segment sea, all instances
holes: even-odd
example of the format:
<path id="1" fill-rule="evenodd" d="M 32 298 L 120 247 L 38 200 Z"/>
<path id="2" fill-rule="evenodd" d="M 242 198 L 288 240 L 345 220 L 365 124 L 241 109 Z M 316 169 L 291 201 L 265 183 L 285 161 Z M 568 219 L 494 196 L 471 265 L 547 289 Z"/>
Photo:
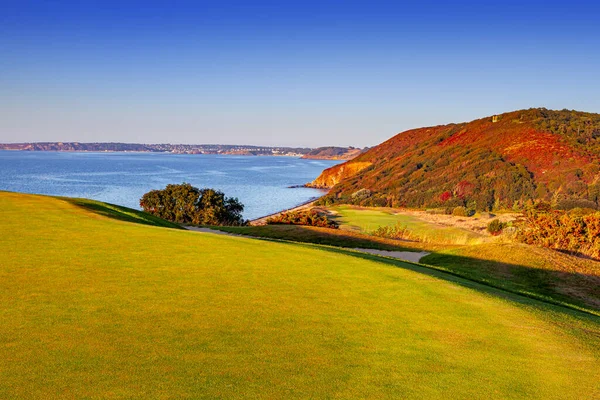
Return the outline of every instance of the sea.
<path id="1" fill-rule="evenodd" d="M 277 156 L 193 155 L 162 153 L 144 153 L 42 152 L 0 151 L 0 190 L 72 197 L 88 198 L 132 208 L 139 209 L 139 201 L 143 194 L 151 190 L 164 188 L 167 184 L 187 182 L 199 188 L 213 188 L 223 191 L 227 197 L 236 197 L 245 205 L 244 218 L 253 219 L 296 206 L 323 195 L 322 191 L 310 188 L 297 187 L 313 180 L 325 169 L 341 162 L 339 161 L 302 159 L 297 157 Z"/>

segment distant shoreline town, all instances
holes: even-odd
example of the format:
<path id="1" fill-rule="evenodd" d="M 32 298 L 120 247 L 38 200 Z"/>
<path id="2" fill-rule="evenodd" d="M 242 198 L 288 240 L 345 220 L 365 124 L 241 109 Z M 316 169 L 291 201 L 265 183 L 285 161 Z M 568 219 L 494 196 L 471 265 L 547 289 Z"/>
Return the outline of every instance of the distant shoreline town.
<path id="1" fill-rule="evenodd" d="M 210 154 L 233 155 L 272 156 L 293 156 L 311 159 L 333 159 L 348 160 L 361 153 L 362 149 L 351 147 L 331 147 L 309 148 L 279 147 L 243 145 L 229 145 L 207 144 L 194 145 L 190 144 L 146 144 L 124 143 L 91 143 L 69 142 L 31 142 L 29 143 L 10 143 L 0 144 L 0 150 L 27 151 L 49 151 L 72 152 L 141 152 L 187 154 Z"/>

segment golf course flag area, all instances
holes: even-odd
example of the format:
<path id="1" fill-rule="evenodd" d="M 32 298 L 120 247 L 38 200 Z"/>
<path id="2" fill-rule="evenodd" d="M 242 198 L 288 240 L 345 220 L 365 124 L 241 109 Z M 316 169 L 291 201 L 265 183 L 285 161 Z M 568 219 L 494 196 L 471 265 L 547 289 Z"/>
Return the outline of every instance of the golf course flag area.
<path id="1" fill-rule="evenodd" d="M 600 399 L 600 320 L 597 316 L 515 295 L 413 264 L 328 246 L 280 242 L 187 231 L 141 212 L 90 201 L 0 192 L 0 399 L 99 398 L 343 398 Z"/>

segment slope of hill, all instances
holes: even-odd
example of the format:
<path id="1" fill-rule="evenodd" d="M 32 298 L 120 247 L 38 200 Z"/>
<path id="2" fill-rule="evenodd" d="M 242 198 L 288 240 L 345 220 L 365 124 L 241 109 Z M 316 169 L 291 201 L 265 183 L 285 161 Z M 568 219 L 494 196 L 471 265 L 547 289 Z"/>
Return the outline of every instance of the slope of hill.
<path id="1" fill-rule="evenodd" d="M 567 399 L 594 398 L 599 391 L 600 327 L 597 318 L 531 300 L 400 262 L 319 246 L 278 243 L 156 227 L 109 218 L 111 207 L 97 209 L 56 198 L 0 192 L 2 239 L 0 243 L 0 382 L 0 398 L 116 397 L 121 398 L 305 398 L 309 397 L 364 398 L 522 398 Z"/>
<path id="2" fill-rule="evenodd" d="M 363 152 L 363 150 L 357 148 L 351 147 L 322 147 L 311 150 L 300 158 L 307 159 L 320 159 L 343 160 L 349 160 L 354 158 Z"/>
<path id="3" fill-rule="evenodd" d="M 310 186 L 333 188 L 322 201 L 326 204 L 345 203 L 380 206 L 430 207 L 468 205 L 481 210 L 509 208 L 533 199 L 541 199 L 558 203 L 569 201 L 573 204 L 597 209 L 600 198 L 600 115 L 564 110 L 529 109 L 517 111 L 464 123 L 410 130 L 399 134 L 350 161 L 325 170 Z"/>

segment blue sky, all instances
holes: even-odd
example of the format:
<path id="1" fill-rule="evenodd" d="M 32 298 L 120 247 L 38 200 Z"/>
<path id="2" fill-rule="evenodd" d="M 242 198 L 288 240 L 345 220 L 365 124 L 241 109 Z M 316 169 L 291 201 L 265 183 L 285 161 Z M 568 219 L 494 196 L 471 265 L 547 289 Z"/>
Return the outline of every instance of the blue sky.
<path id="1" fill-rule="evenodd" d="M 600 112 L 600 31 L 597 18 L 600 7 L 592 2 L 460 2 L 429 2 L 235 1 L 188 2 L 178 1 L 0 1 L 0 142 L 41 141 L 110 141 L 160 143 L 214 143 L 305 146 L 338 145 L 372 146 L 408 128 L 464 121 L 506 111 L 539 106 Z"/>

